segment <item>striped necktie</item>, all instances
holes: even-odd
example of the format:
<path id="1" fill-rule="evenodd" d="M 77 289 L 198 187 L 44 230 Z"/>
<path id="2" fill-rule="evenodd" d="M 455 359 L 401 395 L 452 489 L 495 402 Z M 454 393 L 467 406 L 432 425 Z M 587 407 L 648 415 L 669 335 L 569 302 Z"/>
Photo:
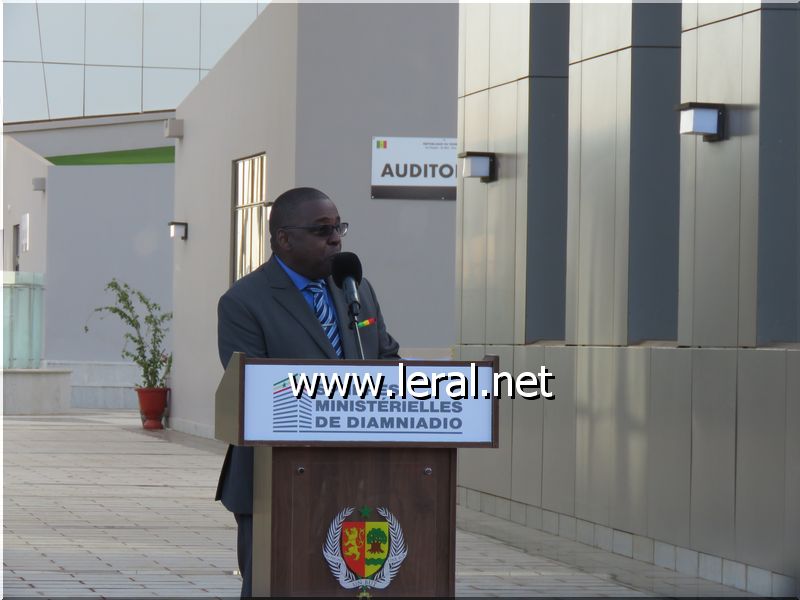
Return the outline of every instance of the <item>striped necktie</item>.
<path id="1" fill-rule="evenodd" d="M 331 308 L 326 300 L 325 291 L 323 282 L 317 281 L 311 281 L 304 289 L 312 293 L 313 299 L 313 304 L 315 313 L 338 358 L 344 358 L 339 331 L 336 321 L 335 311 Z"/>

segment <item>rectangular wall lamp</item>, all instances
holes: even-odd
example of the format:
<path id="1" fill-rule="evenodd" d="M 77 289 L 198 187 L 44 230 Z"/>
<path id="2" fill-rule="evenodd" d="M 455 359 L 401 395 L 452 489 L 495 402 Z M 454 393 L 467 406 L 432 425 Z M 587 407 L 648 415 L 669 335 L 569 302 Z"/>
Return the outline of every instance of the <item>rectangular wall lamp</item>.
<path id="1" fill-rule="evenodd" d="M 680 134 L 702 135 L 704 141 L 712 142 L 724 140 L 726 133 L 725 129 L 726 113 L 725 104 L 720 104 L 693 102 L 687 102 L 676 107 L 680 114 Z"/>
<path id="2" fill-rule="evenodd" d="M 457 157 L 463 160 L 462 175 L 465 178 L 479 177 L 482 182 L 486 183 L 496 181 L 497 177 L 496 158 L 496 154 L 489 152 L 462 152 Z"/>
<path id="3" fill-rule="evenodd" d="M 169 227 L 170 237 L 174 238 L 178 237 L 183 240 L 188 240 L 188 223 L 172 221 L 168 223 Z"/>

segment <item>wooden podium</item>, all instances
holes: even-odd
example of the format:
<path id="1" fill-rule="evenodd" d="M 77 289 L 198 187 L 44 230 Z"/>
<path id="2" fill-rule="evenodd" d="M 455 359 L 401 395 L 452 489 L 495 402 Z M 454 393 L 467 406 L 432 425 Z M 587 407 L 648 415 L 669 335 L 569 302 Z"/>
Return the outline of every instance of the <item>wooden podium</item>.
<path id="1" fill-rule="evenodd" d="M 396 381 L 402 372 L 397 361 L 310 361 L 253 359 L 234 354 L 216 392 L 216 438 L 233 444 L 255 446 L 253 536 L 253 596 L 356 596 L 364 590 L 371 596 L 453 596 L 455 591 L 455 525 L 456 447 L 498 447 L 497 397 L 417 400 L 407 392 L 398 395 Z M 297 393 L 287 382 L 290 373 L 362 373 L 391 373 L 379 394 L 354 395 Z M 497 370 L 497 358 L 474 362 L 420 361 L 405 362 L 406 371 L 460 372 L 485 384 Z"/>

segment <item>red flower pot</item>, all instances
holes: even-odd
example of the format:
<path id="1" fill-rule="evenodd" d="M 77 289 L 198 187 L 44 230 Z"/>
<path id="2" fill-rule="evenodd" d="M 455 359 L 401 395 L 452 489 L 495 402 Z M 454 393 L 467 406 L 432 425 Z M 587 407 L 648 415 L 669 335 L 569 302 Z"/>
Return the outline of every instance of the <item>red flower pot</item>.
<path id="1" fill-rule="evenodd" d="M 167 399 L 170 388 L 136 388 L 139 401 L 140 411 L 143 422 L 143 428 L 151 430 L 158 429 L 163 429 L 162 420 L 167 404 Z"/>

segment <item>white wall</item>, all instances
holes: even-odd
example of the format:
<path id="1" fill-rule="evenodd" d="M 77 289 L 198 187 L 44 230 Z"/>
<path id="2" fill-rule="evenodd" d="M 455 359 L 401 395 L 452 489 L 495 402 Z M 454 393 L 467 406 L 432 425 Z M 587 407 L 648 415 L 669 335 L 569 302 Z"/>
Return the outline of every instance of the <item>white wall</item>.
<path id="1" fill-rule="evenodd" d="M 51 163 L 8 135 L 3 135 L 4 158 L 3 199 L 3 270 L 13 270 L 13 226 L 20 224 L 23 214 L 29 213 L 29 250 L 20 254 L 20 271 L 43 273 L 45 269 L 46 253 L 47 209 L 47 191 L 33 191 L 32 179 L 36 177 L 47 177 L 48 169 Z"/>
<path id="2" fill-rule="evenodd" d="M 274 200 L 283 190 L 302 185 L 316 186 L 330 195 L 353 228 L 343 245 L 362 256 L 366 275 L 375 283 L 389 328 L 404 348 L 448 348 L 455 340 L 452 312 L 455 202 L 370 200 L 370 136 L 456 136 L 457 10 L 455 6 L 271 4 L 176 111 L 184 121 L 185 135 L 176 148 L 176 219 L 189 222 L 190 240 L 176 246 L 174 274 L 175 328 L 175 357 L 171 424 L 178 429 L 213 436 L 213 394 L 222 372 L 216 342 L 216 302 L 230 284 L 232 160 L 263 152 L 267 154 L 267 200 Z M 425 289 L 426 303 L 416 302 L 418 289 Z"/>

